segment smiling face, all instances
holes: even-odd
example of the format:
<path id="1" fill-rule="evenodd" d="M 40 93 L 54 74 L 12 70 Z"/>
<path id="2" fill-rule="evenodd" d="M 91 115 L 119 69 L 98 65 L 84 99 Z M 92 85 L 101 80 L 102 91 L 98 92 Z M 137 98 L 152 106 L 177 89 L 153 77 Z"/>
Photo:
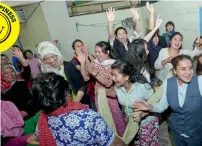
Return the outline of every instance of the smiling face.
<path id="1" fill-rule="evenodd" d="M 179 50 L 182 45 L 182 36 L 178 34 L 174 36 L 171 40 L 171 48 L 175 50 Z"/>
<path id="2" fill-rule="evenodd" d="M 4 79 L 5 79 L 5 81 L 9 82 L 9 83 L 14 81 L 16 77 L 16 74 L 13 68 L 9 66 L 4 69 L 2 74 Z"/>
<path id="3" fill-rule="evenodd" d="M 95 52 L 96 58 L 97 58 L 99 62 L 101 62 L 108 59 L 109 57 L 109 55 L 103 52 L 101 47 L 97 46 L 95 48 Z"/>
<path id="4" fill-rule="evenodd" d="M 185 83 L 189 83 L 192 79 L 194 70 L 193 72 L 193 66 L 191 61 L 187 59 L 179 61 L 178 66 L 177 64 L 176 69 L 173 70 L 176 72 L 178 79 L 178 80 L 180 84 Z"/>
<path id="5" fill-rule="evenodd" d="M 44 60 L 46 64 L 50 65 L 52 67 L 56 67 L 57 65 L 58 60 L 57 55 L 51 53 L 46 55 L 45 56 L 43 59 Z"/>
<path id="6" fill-rule="evenodd" d="M 127 82 L 128 84 L 129 76 L 126 76 L 122 75 L 118 69 L 112 69 L 111 73 L 112 71 L 111 75 L 112 73 L 112 78 L 114 82 L 116 87 L 120 87 L 125 85 Z"/>

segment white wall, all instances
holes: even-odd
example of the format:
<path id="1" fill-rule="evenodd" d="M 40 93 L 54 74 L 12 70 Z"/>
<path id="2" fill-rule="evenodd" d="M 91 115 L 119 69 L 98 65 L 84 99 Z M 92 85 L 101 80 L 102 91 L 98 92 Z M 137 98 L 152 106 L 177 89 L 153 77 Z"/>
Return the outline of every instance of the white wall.
<path id="1" fill-rule="evenodd" d="M 41 5 L 50 34 L 52 40 L 59 40 L 62 47 L 61 51 L 63 55 L 67 60 L 71 59 L 73 55 L 73 51 L 71 45 L 74 40 L 78 38 L 84 41 L 89 47 L 91 52 L 93 52 L 95 43 L 102 40 L 106 41 L 108 37 L 107 26 L 103 27 L 82 26 L 78 26 L 78 32 L 76 26 L 76 22 L 82 24 L 95 24 L 108 22 L 106 18 L 105 13 L 100 13 L 88 15 L 79 16 L 75 17 L 69 17 L 67 8 L 65 2 L 59 1 L 61 2 L 48 2 L 42 2 Z M 154 4 L 156 14 L 160 14 L 162 19 L 164 19 L 164 23 L 160 29 L 163 34 L 165 28 L 164 27 L 166 22 L 170 20 L 174 22 L 176 26 L 176 30 L 182 32 L 184 39 L 183 44 L 184 48 L 191 49 L 192 43 L 195 37 L 199 35 L 199 8 L 202 4 L 200 1 L 193 1 L 191 2 L 187 1 L 183 2 L 171 1 L 167 1 L 163 2 L 159 2 Z M 131 16 L 130 10 L 120 10 L 116 12 L 116 21 L 121 20 Z M 141 19 L 144 30 L 147 26 L 146 24 L 146 20 L 149 16 L 149 14 L 144 6 L 141 10 Z"/>
<path id="2" fill-rule="evenodd" d="M 59 1 L 61 2 L 45 2 L 41 3 L 41 4 L 44 14 L 49 30 L 51 37 L 53 40 L 58 39 L 60 42 L 62 47 L 61 51 L 63 55 L 66 59 L 71 59 L 73 55 L 73 51 L 71 46 L 73 41 L 76 39 L 80 39 L 88 45 L 91 52 L 94 52 L 94 47 L 96 43 L 102 40 L 107 41 L 108 38 L 107 23 L 106 13 L 100 13 L 88 15 L 79 16 L 73 17 L 69 17 L 67 8 L 65 2 Z M 132 16 L 130 10 L 119 10 L 121 11 L 117 11 L 115 21 L 123 20 L 124 19 Z M 78 33 L 76 27 L 76 23 L 89 25 L 87 24 L 94 24 L 105 23 L 107 24 L 102 24 L 98 26 L 101 26 L 105 25 L 104 27 L 82 26 L 78 26 Z M 117 26 L 114 27 L 118 27 L 118 24 Z M 51 7 L 51 12 L 50 10 Z"/>
<path id="3" fill-rule="evenodd" d="M 39 0 L 26 1 L 24 0 L 24 1 L 10 0 L 4 0 L 0 1 L 2 2 L 10 6 L 10 7 L 14 7 L 19 6 L 26 5 L 34 3 L 41 1 Z"/>
<path id="4" fill-rule="evenodd" d="M 175 30 L 181 32 L 183 36 L 183 49 L 192 49 L 192 45 L 195 38 L 200 35 L 199 16 L 199 7 L 202 6 L 202 2 L 200 1 L 161 1 L 163 2 L 158 2 L 154 4 L 153 5 L 155 9 L 155 14 L 156 18 L 160 13 L 160 16 L 164 21 L 161 28 L 160 29 L 161 34 L 165 32 L 165 25 L 167 21 L 173 21 L 175 25 Z M 147 27 L 147 24 L 146 23 L 149 16 L 150 15 L 147 10 L 146 7 L 143 7 L 142 10 L 142 16 L 143 16 L 142 20 L 145 28 Z"/>
<path id="5" fill-rule="evenodd" d="M 51 39 L 43 13 L 41 6 L 39 5 L 35 11 L 31 16 L 26 23 L 21 23 L 20 26 L 20 31 L 19 38 L 21 43 L 24 50 L 28 49 L 33 51 L 33 53 L 35 53 L 36 47 L 36 45 L 42 41 L 46 40 L 51 41 Z M 27 18 L 30 15 L 36 7 L 39 4 L 37 3 L 31 4 L 22 6 L 13 8 L 16 10 L 21 9 L 23 9 Z M 7 56 L 8 54 L 9 59 L 11 59 L 12 55 L 9 49 L 6 51 L 2 53 L 5 53 Z M 19 45 L 18 43 L 20 42 L 16 41 L 15 45 Z M 14 2 L 11 4 L 18 4 L 20 3 Z"/>
<path id="6" fill-rule="evenodd" d="M 22 44 L 24 50 L 29 49 L 35 52 L 36 45 L 42 41 L 46 40 L 50 40 L 51 42 L 51 39 L 47 25 L 44 17 L 42 9 L 40 5 L 38 7 L 38 3 L 33 3 L 35 4 L 31 4 L 16 8 L 14 9 L 23 9 L 27 18 L 28 16 L 29 18 L 26 23 L 21 23 L 20 26 L 20 33 L 19 37 Z M 31 14 L 34 11 L 34 12 L 31 16 Z M 33 10 L 35 9 L 35 11 Z"/>

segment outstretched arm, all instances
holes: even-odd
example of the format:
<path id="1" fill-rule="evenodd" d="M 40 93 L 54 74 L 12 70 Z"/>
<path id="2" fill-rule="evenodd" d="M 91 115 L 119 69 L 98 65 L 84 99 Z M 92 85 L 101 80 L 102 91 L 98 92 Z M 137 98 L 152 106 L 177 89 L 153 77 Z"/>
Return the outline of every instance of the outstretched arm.
<path id="1" fill-rule="evenodd" d="M 159 15 L 156 21 L 156 25 L 153 30 L 148 33 L 144 38 L 144 40 L 148 43 L 151 39 L 152 37 L 159 28 L 161 25 L 163 21 L 162 19 L 159 19 Z"/>
<path id="2" fill-rule="evenodd" d="M 136 8 L 134 7 L 130 9 L 132 13 L 133 17 L 133 20 L 135 24 L 135 31 L 139 34 L 141 31 L 140 21 L 140 17 L 138 12 Z"/>
<path id="3" fill-rule="evenodd" d="M 115 18 L 115 9 L 111 7 L 110 9 L 109 7 L 107 11 L 106 11 L 108 22 L 108 29 L 109 37 L 110 39 L 114 39 L 115 37 L 114 31 L 113 28 L 114 30 L 113 26 L 113 22 Z"/>
<path id="4" fill-rule="evenodd" d="M 149 2 L 147 2 L 146 5 L 147 8 L 150 13 L 149 27 L 149 30 L 153 30 L 154 28 L 154 9 L 152 4 L 149 4 Z"/>

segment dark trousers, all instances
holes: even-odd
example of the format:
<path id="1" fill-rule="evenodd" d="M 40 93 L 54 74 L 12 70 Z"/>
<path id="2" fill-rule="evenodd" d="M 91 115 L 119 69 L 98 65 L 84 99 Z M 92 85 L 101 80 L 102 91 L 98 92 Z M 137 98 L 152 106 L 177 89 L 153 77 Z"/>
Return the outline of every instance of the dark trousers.
<path id="1" fill-rule="evenodd" d="M 195 139 L 192 137 L 193 138 L 187 137 L 186 137 L 179 135 L 171 130 L 173 137 L 175 145 L 176 146 L 202 146 L 202 137 L 201 135 L 201 139 Z"/>

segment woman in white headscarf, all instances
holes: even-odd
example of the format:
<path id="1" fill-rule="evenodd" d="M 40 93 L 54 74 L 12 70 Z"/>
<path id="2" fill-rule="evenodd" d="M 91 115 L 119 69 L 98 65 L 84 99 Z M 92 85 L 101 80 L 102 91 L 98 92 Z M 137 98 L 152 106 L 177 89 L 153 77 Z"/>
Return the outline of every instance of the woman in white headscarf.
<path id="1" fill-rule="evenodd" d="M 65 61 L 63 57 L 58 49 L 53 43 L 46 41 L 44 41 L 39 44 L 36 49 L 41 65 L 41 69 L 43 73 L 54 72 L 57 74 L 62 76 L 67 80 L 71 87 L 74 95 L 76 95 L 76 98 L 74 98 L 75 101 L 90 105 L 90 101 L 88 97 L 85 93 L 85 83 L 83 78 L 81 74 L 75 67 L 71 62 Z"/>

